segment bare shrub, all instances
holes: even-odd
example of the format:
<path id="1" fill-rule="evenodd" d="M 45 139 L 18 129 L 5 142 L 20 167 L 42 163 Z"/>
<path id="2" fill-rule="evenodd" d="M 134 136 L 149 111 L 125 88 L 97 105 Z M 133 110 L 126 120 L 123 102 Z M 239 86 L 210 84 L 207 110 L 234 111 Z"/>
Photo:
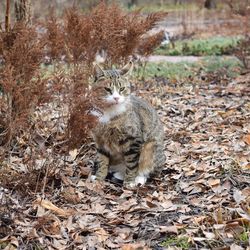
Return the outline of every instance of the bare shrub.
<path id="1" fill-rule="evenodd" d="M 155 48 L 156 47 L 160 46 L 162 40 L 164 36 L 164 32 L 162 31 L 158 33 L 157 34 L 146 37 L 142 39 L 141 39 L 140 43 L 138 47 L 138 54 L 142 55 L 147 56 L 153 53 L 153 52 Z"/>
<path id="2" fill-rule="evenodd" d="M 232 14 L 237 16 L 241 19 L 242 25 L 244 32 L 244 36 L 238 43 L 238 47 L 233 50 L 233 54 L 240 60 L 245 68 L 248 69 L 250 68 L 250 29 L 249 25 L 250 21 L 250 4 L 248 0 L 239 1 L 233 0 L 228 0 L 227 3 L 229 6 Z"/>
<path id="3" fill-rule="evenodd" d="M 84 97 L 83 98 L 79 98 L 77 104 L 76 102 L 72 108 L 68 126 L 69 138 L 70 138 L 69 143 L 69 148 L 75 148 L 80 146 L 84 143 L 86 143 L 90 140 L 89 135 L 89 131 L 95 127 L 97 122 L 97 117 L 94 116 L 90 114 L 87 110 L 91 110 L 93 104 L 92 102 L 92 98 L 91 93 L 86 93 Z"/>
<path id="4" fill-rule="evenodd" d="M 248 16 L 250 13 L 250 5 L 248 0 L 240 0 L 242 1 L 234 0 L 227 0 L 226 2 L 230 8 L 232 13 L 236 14 L 237 15 L 244 16 Z"/>
<path id="5" fill-rule="evenodd" d="M 46 31 L 44 38 L 47 43 L 46 46 L 46 55 L 50 58 L 51 62 L 56 63 L 56 61 L 60 60 L 65 53 L 64 39 L 62 27 L 57 17 L 56 17 L 54 9 L 50 9 L 50 11 L 45 23 L 44 24 Z"/>
<path id="6" fill-rule="evenodd" d="M 83 14 L 74 8 L 70 8 L 66 10 L 63 18 L 63 22 L 62 26 L 65 44 L 64 45 L 68 61 L 74 64 L 79 63 L 84 63 L 86 66 L 91 68 L 92 63 L 95 59 L 96 54 L 103 50 L 107 53 L 106 63 L 110 65 L 115 64 L 123 63 L 140 48 L 140 51 L 143 56 L 144 51 L 148 52 L 150 47 L 151 50 L 158 45 L 158 41 L 152 44 L 152 38 L 149 38 L 151 42 L 145 43 L 141 43 L 142 36 L 155 26 L 160 21 L 166 16 L 166 13 L 162 12 L 153 13 L 145 17 L 138 11 L 130 13 L 126 13 L 116 4 L 107 5 L 105 2 L 101 2 L 99 5 L 93 8 L 91 12 L 87 14 Z M 47 35 L 48 45 L 50 47 L 56 46 L 54 41 L 58 41 L 58 32 L 53 34 L 48 27 L 47 32 L 51 35 Z M 55 20 L 50 18 L 46 27 L 50 26 L 52 19 L 57 31 L 58 29 Z M 143 50 L 141 48 L 143 44 L 148 48 Z"/>
<path id="7" fill-rule="evenodd" d="M 39 40 L 35 27 L 28 26 L 20 22 L 8 31 L 1 31 L 0 36 L 0 55 L 3 64 L 0 69 L 0 84 L 1 92 L 0 94 L 1 110 L 0 116 L 4 117 L 4 123 L 2 130 L 6 131 L 6 133 L 10 135 L 8 141 L 16 134 L 30 123 L 28 118 L 31 111 L 43 99 L 43 95 L 45 92 L 45 85 L 43 80 L 39 76 L 39 69 L 43 54 L 44 43 Z M 2 141 L 6 141 L 3 138 Z"/>
<path id="8" fill-rule="evenodd" d="M 250 69 L 250 36 L 246 36 L 238 42 L 238 46 L 233 50 L 234 55 L 241 61 L 245 69 Z"/>

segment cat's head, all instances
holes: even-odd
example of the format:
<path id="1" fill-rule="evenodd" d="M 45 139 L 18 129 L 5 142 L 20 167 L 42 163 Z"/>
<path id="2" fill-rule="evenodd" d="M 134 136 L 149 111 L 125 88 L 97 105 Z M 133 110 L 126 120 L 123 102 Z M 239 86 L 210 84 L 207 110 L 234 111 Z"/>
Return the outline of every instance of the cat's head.
<path id="1" fill-rule="evenodd" d="M 130 94 L 130 84 L 127 78 L 128 76 L 131 72 L 133 67 L 133 64 L 134 63 L 130 62 L 122 68 L 120 69 L 103 70 L 100 66 L 96 64 L 94 67 L 94 88 L 98 89 L 98 93 L 99 97 L 100 98 L 108 104 L 111 105 L 116 105 L 124 103 L 127 99 Z"/>

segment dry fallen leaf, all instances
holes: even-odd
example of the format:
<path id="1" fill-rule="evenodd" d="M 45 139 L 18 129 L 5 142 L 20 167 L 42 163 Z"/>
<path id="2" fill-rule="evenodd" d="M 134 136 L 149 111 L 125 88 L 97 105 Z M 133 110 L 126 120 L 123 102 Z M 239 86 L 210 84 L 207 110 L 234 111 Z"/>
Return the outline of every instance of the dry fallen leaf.
<path id="1" fill-rule="evenodd" d="M 69 203 L 77 204 L 80 203 L 80 199 L 81 200 L 78 194 L 76 189 L 70 186 L 68 187 L 67 187 L 61 192 L 61 196 L 64 197 L 65 200 Z"/>
<path id="2" fill-rule="evenodd" d="M 248 134 L 243 137 L 243 141 L 247 144 L 250 145 L 250 134 Z"/>
<path id="3" fill-rule="evenodd" d="M 203 233 L 208 240 L 212 240 L 216 238 L 216 235 L 214 233 L 210 232 L 203 231 Z"/>
<path id="4" fill-rule="evenodd" d="M 92 142 L 83 143 L 80 148 L 71 151 L 63 157 L 60 152 L 66 152 L 61 146 L 65 138 L 63 134 L 66 120 L 68 107 L 55 100 L 37 111 L 34 123 L 42 139 L 39 147 L 34 147 L 31 133 L 18 139 L 17 144 L 9 159 L 5 157 L 6 151 L 0 149 L 0 169 L 8 181 L 3 190 L 0 186 L 0 237 L 6 237 L 3 245 L 10 249 L 15 249 L 15 239 L 19 243 L 18 249 L 34 243 L 38 248 L 61 249 L 92 249 L 103 250 L 107 249 L 142 250 L 159 248 L 163 240 L 169 236 L 179 238 L 188 237 L 189 248 L 205 249 L 216 248 L 230 249 L 230 244 L 236 243 L 231 248 L 247 247 L 239 239 L 244 229 L 249 234 L 250 216 L 249 202 L 250 197 L 249 180 L 249 134 L 250 130 L 249 117 L 250 103 L 246 83 L 232 86 L 229 80 L 221 82 L 213 76 L 209 81 L 200 84 L 198 77 L 189 81 L 157 79 L 142 84 L 135 82 L 135 88 L 139 88 L 143 98 L 147 96 L 153 101 L 164 124 L 166 165 L 159 176 L 155 176 L 142 187 L 132 190 L 125 189 L 120 185 L 108 182 L 91 182 L 88 177 L 93 169 L 96 151 Z M 44 182 L 46 185 L 44 191 L 45 200 L 40 199 L 32 206 L 30 196 L 34 197 L 34 190 L 40 192 Z M 27 199 L 19 195 L 20 190 L 27 192 Z M 29 173 L 29 166 L 35 165 L 36 172 Z M 13 238 L 13 244 L 8 236 L 10 232 Z M 177 249 L 176 245 L 165 249 Z M 19 172 L 25 173 L 25 177 L 18 175 Z M 67 79 L 71 85 L 73 79 Z M 14 181 L 8 179 L 14 176 Z M 159 91 L 163 86 L 164 92 Z M 41 123 L 45 118 L 46 124 Z M 31 179 L 35 181 L 31 186 Z"/>
<path id="5" fill-rule="evenodd" d="M 230 250 L 244 250 L 244 248 L 236 244 L 232 244 L 230 247 Z"/>
<path id="6" fill-rule="evenodd" d="M 210 186 L 215 186 L 220 184 L 220 179 L 214 179 L 210 178 L 212 179 L 208 179 L 208 181 L 207 181 Z"/>
<path id="7" fill-rule="evenodd" d="M 152 249 L 146 246 L 144 245 L 146 244 L 140 243 L 135 243 L 133 244 L 126 244 L 121 247 L 122 250 L 150 250 Z"/>
<path id="8" fill-rule="evenodd" d="M 239 224 L 236 220 L 235 222 L 230 222 L 226 224 L 225 228 L 224 228 L 226 232 L 230 232 L 234 234 L 239 235 L 243 232 L 244 232 L 244 227 L 240 225 Z"/>
<path id="9" fill-rule="evenodd" d="M 102 228 L 98 228 L 96 229 L 95 230 L 95 234 L 97 234 L 98 238 L 99 241 L 102 242 L 106 241 L 109 237 L 109 233 Z"/>
<path id="10" fill-rule="evenodd" d="M 241 208 L 236 208 L 236 210 L 240 216 L 243 216 L 241 217 L 247 220 L 250 221 L 250 209 L 247 210 L 249 211 L 245 211 Z"/>
<path id="11" fill-rule="evenodd" d="M 166 232 L 178 234 L 178 230 L 177 226 L 173 225 L 175 226 L 159 226 L 160 232 Z"/>
<path id="12" fill-rule="evenodd" d="M 16 237 L 12 236 L 7 236 L 1 239 L 0 240 L 0 244 L 3 243 L 7 243 L 11 244 L 8 246 L 13 248 L 3 248 L 6 249 L 17 249 L 18 245 L 19 247 L 18 239 Z"/>
<path id="13" fill-rule="evenodd" d="M 71 211 L 66 211 L 63 209 L 59 208 L 53 204 L 53 203 L 48 200 L 43 200 L 45 199 L 38 198 L 34 203 L 34 205 L 39 206 L 40 206 L 47 209 L 52 211 L 61 216 L 63 216 L 67 217 L 71 215 L 72 215 L 72 211 L 70 212 Z"/>
<path id="14" fill-rule="evenodd" d="M 69 153 L 70 156 L 69 159 L 71 161 L 75 160 L 78 154 L 78 149 L 72 149 L 74 150 L 70 150 Z"/>
<path id="15" fill-rule="evenodd" d="M 240 190 L 236 189 L 235 188 L 233 195 L 233 197 L 237 204 L 241 203 L 240 202 L 245 200 L 246 196 L 244 196 Z"/>

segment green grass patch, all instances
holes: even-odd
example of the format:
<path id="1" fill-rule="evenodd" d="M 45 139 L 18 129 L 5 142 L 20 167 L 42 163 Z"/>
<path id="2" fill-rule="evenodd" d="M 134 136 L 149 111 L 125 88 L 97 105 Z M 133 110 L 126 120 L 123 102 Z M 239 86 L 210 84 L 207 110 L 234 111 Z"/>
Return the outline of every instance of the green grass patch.
<path id="1" fill-rule="evenodd" d="M 183 80 L 194 76 L 198 73 L 196 72 L 201 70 L 205 73 L 211 73 L 218 72 L 229 77 L 235 77 L 241 73 L 242 65 L 238 59 L 234 57 L 215 57 L 206 57 L 202 60 L 192 63 L 183 61 L 178 63 L 166 62 L 147 62 L 145 68 L 141 67 L 137 68 L 133 73 L 133 77 L 137 79 L 139 78 L 149 79 L 157 77 L 161 77 L 172 80 Z M 42 65 L 41 68 L 41 76 L 45 78 L 50 76 L 55 70 L 53 65 L 46 66 Z M 70 70 L 66 65 L 62 65 L 62 70 L 65 70 L 65 74 L 68 74 Z"/>
<path id="2" fill-rule="evenodd" d="M 157 4 L 153 2 L 155 1 L 151 1 L 151 3 L 144 3 L 139 1 L 139 3 L 140 4 L 131 6 L 124 3 L 123 5 L 124 9 L 131 11 L 137 10 L 141 10 L 142 13 L 150 13 L 160 11 L 172 12 L 191 11 L 197 11 L 202 9 L 200 8 L 204 5 L 199 5 L 199 4 L 186 1 L 182 1 L 184 2 L 180 4 L 169 3 L 165 3 L 161 4 L 159 3 Z M 228 9 L 228 5 L 224 3 L 217 3 L 217 10 L 220 11 L 227 9 Z M 211 10 L 204 9 L 209 12 Z M 213 12 L 215 11 L 213 10 L 212 10 Z"/>
<path id="3" fill-rule="evenodd" d="M 137 76 L 147 78 L 145 79 L 157 77 L 162 77 L 171 79 L 175 79 L 179 80 L 193 75 L 196 67 L 196 64 L 192 63 L 180 62 L 182 63 L 171 63 L 167 62 L 155 63 L 150 62 L 146 64 L 145 70 L 139 69 L 139 71 Z"/>
<path id="4" fill-rule="evenodd" d="M 223 70 L 225 71 L 224 74 L 229 77 L 235 77 L 239 74 L 241 70 L 243 65 L 242 64 L 237 58 L 231 57 L 228 58 L 224 57 L 208 57 L 203 60 L 203 63 L 205 72 L 210 73 Z"/>
<path id="5" fill-rule="evenodd" d="M 169 247 L 174 246 L 179 247 L 184 250 L 189 249 L 191 246 L 189 242 L 188 241 L 188 237 L 170 237 L 168 238 L 160 244 L 164 247 Z"/>
<path id="6" fill-rule="evenodd" d="M 174 48 L 172 44 L 168 44 L 167 46 L 157 48 L 154 53 L 154 54 L 163 55 L 176 56 L 180 55 L 191 56 L 191 55 L 196 56 L 210 56 L 214 55 L 218 56 L 223 55 L 227 55 L 231 54 L 232 49 L 236 47 L 237 43 L 240 39 L 239 37 L 215 37 L 213 38 L 206 39 L 202 39 L 184 40 L 175 42 L 175 46 Z"/>
<path id="7" fill-rule="evenodd" d="M 199 9 L 199 5 L 198 7 L 197 4 L 191 3 L 186 3 L 182 4 L 161 4 L 163 5 L 157 4 L 148 4 L 133 6 L 129 8 L 130 11 L 139 10 L 141 10 L 142 13 L 149 13 L 161 11 L 169 12 L 182 11 L 187 11 L 187 10 L 191 11 L 195 11 Z"/>
<path id="8" fill-rule="evenodd" d="M 237 58 L 217 57 L 208 57 L 203 60 L 194 63 L 186 62 L 175 63 L 165 62 L 161 62 L 157 63 L 149 62 L 147 63 L 144 72 L 141 67 L 135 73 L 135 77 L 143 77 L 146 79 L 157 77 L 162 77 L 167 78 L 173 80 L 173 79 L 178 80 L 185 79 L 189 77 L 193 77 L 198 70 L 202 69 L 202 71 L 206 73 L 221 72 L 229 77 L 236 77 L 240 73 L 242 65 Z"/>
<path id="9" fill-rule="evenodd" d="M 2 242 L 4 243 L 0 243 L 0 249 L 5 249 L 8 245 L 8 243 L 6 242 Z"/>
<path id="10" fill-rule="evenodd" d="M 249 232 L 245 231 L 239 235 L 239 241 L 245 243 L 247 243 L 249 240 Z"/>

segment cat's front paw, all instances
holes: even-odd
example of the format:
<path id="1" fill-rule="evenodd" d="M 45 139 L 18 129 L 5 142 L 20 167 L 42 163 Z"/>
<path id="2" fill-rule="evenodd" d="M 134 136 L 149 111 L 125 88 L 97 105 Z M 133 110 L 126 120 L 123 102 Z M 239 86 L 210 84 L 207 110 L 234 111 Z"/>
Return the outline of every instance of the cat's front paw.
<path id="1" fill-rule="evenodd" d="M 105 180 L 106 179 L 97 175 L 91 175 L 89 179 L 90 179 L 91 182 L 101 182 Z"/>
<path id="2" fill-rule="evenodd" d="M 145 176 L 140 176 L 140 175 L 136 177 L 134 181 L 129 182 L 125 182 L 124 185 L 126 188 L 134 188 L 138 186 L 139 185 L 141 186 L 145 184 L 147 180 L 147 177 Z"/>
<path id="3" fill-rule="evenodd" d="M 143 185 L 146 183 L 147 179 L 147 177 L 143 175 L 140 175 L 136 177 L 135 180 L 136 185 L 140 185 L 138 184 Z"/>
<path id="4" fill-rule="evenodd" d="M 90 177 L 90 181 L 92 181 L 93 182 L 97 180 L 97 177 L 95 175 L 91 175 Z"/>

